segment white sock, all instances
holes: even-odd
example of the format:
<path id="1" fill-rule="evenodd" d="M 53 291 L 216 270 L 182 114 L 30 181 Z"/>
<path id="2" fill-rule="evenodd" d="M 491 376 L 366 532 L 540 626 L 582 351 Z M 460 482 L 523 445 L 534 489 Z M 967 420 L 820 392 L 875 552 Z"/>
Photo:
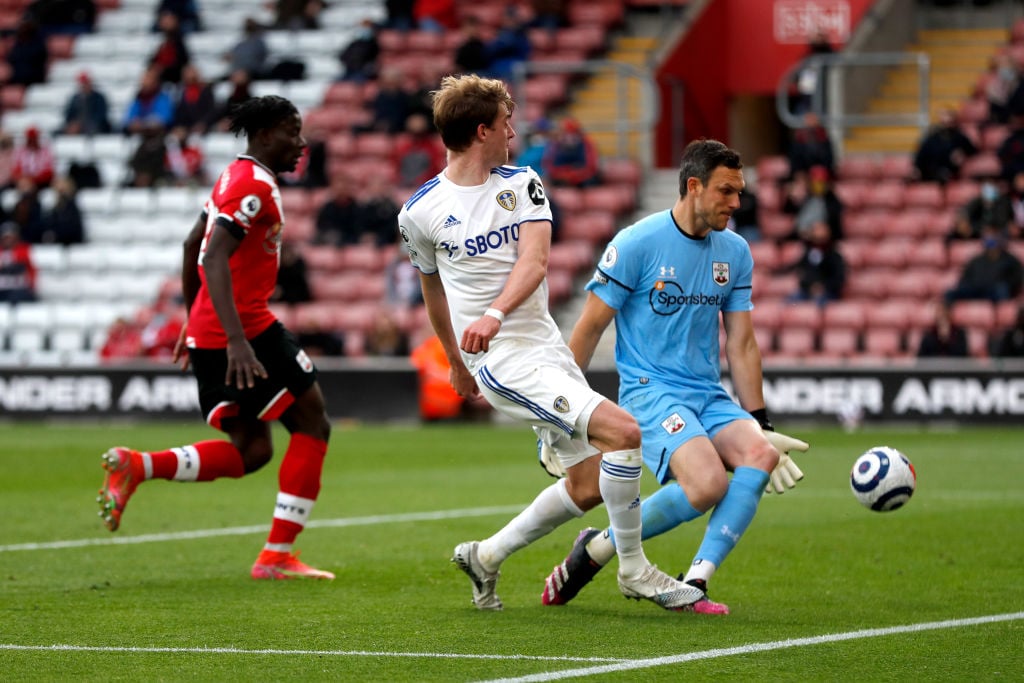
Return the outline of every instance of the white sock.
<path id="1" fill-rule="evenodd" d="M 715 564 L 707 560 L 698 560 L 694 561 L 684 577 L 684 582 L 697 579 L 702 580 L 706 583 L 710 581 L 717 568 Z"/>
<path id="2" fill-rule="evenodd" d="M 641 449 L 613 451 L 603 453 L 599 481 L 600 489 L 608 514 L 611 528 L 614 534 L 616 551 L 620 562 L 619 573 L 628 576 L 636 576 L 648 563 L 641 544 L 642 517 L 639 495 L 642 466 Z"/>
<path id="3" fill-rule="evenodd" d="M 591 559 L 598 564 L 602 566 L 606 565 L 616 554 L 616 547 L 612 540 L 607 528 L 603 532 L 597 535 L 587 544 L 586 549 Z"/>
<path id="4" fill-rule="evenodd" d="M 478 558 L 484 569 L 490 572 L 496 571 L 502 562 L 515 551 L 542 537 L 570 519 L 581 517 L 585 513 L 572 500 L 565 488 L 565 480 L 561 479 L 543 490 L 530 505 L 495 534 L 479 543 L 478 550 Z"/>

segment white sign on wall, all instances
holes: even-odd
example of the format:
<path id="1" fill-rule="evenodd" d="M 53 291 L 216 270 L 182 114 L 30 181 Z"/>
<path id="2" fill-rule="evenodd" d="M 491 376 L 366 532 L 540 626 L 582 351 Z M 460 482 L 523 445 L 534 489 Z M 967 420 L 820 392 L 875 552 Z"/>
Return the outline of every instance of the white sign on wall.
<path id="1" fill-rule="evenodd" d="M 774 5 L 773 30 L 775 41 L 781 44 L 808 44 L 820 33 L 824 34 L 831 44 L 844 44 L 849 37 L 851 29 L 851 11 L 849 3 L 845 0 L 776 0 Z"/>

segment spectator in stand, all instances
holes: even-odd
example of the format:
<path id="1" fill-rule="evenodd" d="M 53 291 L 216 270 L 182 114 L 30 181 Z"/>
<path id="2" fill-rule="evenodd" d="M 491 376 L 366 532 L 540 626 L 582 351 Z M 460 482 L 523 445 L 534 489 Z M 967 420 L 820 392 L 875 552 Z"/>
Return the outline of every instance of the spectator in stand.
<path id="1" fill-rule="evenodd" d="M 403 249 L 399 249 L 385 267 L 385 279 L 386 283 L 385 296 L 385 303 L 394 309 L 403 310 L 414 308 L 423 304 L 423 298 L 417 269 L 413 266 Z"/>
<path id="2" fill-rule="evenodd" d="M 124 132 L 129 135 L 142 134 L 148 131 L 158 130 L 161 135 L 168 130 L 173 122 L 174 116 L 173 101 L 168 93 L 163 89 L 158 69 L 148 68 L 141 76 L 138 90 L 125 115 L 122 127 Z"/>
<path id="3" fill-rule="evenodd" d="M 26 129 L 24 143 L 15 150 L 12 172 L 12 179 L 16 184 L 23 179 L 30 180 L 37 189 L 49 186 L 54 177 L 55 163 L 53 153 L 49 146 L 41 141 L 39 130 L 34 126 Z"/>
<path id="4" fill-rule="evenodd" d="M 1009 192 L 1007 196 L 1009 200 L 1011 217 L 1008 224 L 1008 236 L 1012 239 L 1018 239 L 1024 236 L 1024 170 L 1018 172 L 1013 176 Z"/>
<path id="5" fill-rule="evenodd" d="M 758 220 L 758 206 L 756 193 L 748 189 L 740 193 L 740 207 L 734 211 L 729 221 L 728 228 L 740 234 L 749 243 L 760 241 L 760 228 Z"/>
<path id="6" fill-rule="evenodd" d="M 834 176 L 835 171 L 833 146 L 827 130 L 821 125 L 819 117 L 810 111 L 803 115 L 803 126 L 794 131 L 788 154 L 791 178 L 800 173 L 807 173 L 812 167 L 819 166 L 828 170 L 830 176 Z"/>
<path id="7" fill-rule="evenodd" d="M 813 109 L 815 97 L 820 101 L 820 111 L 827 111 L 827 96 L 828 90 L 827 83 L 829 67 L 825 65 L 813 64 L 802 67 L 797 74 L 796 93 L 793 104 L 793 112 L 799 116 Z M 818 30 L 808 43 L 808 58 L 829 56 L 835 52 L 824 31 Z"/>
<path id="8" fill-rule="evenodd" d="M 369 106 L 373 115 L 371 124 L 359 130 L 362 132 L 375 131 L 396 134 L 405 129 L 406 120 L 410 112 L 410 94 L 405 86 L 405 75 L 401 69 L 396 67 L 389 67 L 382 70 L 379 80 L 378 91 Z"/>
<path id="9" fill-rule="evenodd" d="M 190 134 L 204 135 L 207 131 L 210 123 L 210 119 L 215 109 L 215 100 L 212 86 L 204 80 L 197 65 L 193 63 L 188 63 L 182 68 L 181 83 L 177 91 L 173 105 L 174 111 L 173 127 L 185 129 Z"/>
<path id="10" fill-rule="evenodd" d="M 813 301 L 822 307 L 841 298 L 846 279 L 846 264 L 841 253 L 837 250 L 828 225 L 823 221 L 817 221 L 812 225 L 804 239 L 805 251 L 795 263 L 783 268 L 780 272 L 785 273 L 795 272 L 798 276 L 798 290 L 789 296 L 791 301 Z"/>
<path id="11" fill-rule="evenodd" d="M 94 0 L 35 0 L 25 7 L 25 16 L 31 17 L 39 26 L 44 36 L 59 34 L 77 35 L 92 32 L 94 28 L 97 10 Z"/>
<path id="12" fill-rule="evenodd" d="M 268 70 L 268 61 L 271 54 L 264 35 L 265 29 L 256 19 L 249 17 L 244 20 L 242 38 L 232 46 L 230 50 L 224 55 L 224 60 L 227 64 L 228 71 L 231 75 L 240 70 L 246 72 L 252 80 L 258 80 L 264 77 Z"/>
<path id="13" fill-rule="evenodd" d="M 199 134 L 189 133 L 185 127 L 175 127 L 165 137 L 165 179 L 176 186 L 194 187 L 208 184 L 205 171 L 205 159 Z"/>
<path id="14" fill-rule="evenodd" d="M 108 363 L 123 361 L 127 361 L 141 357 L 143 350 L 141 332 L 135 323 L 124 317 L 118 317 L 112 324 L 108 331 L 107 338 L 99 352 L 101 362 Z"/>
<path id="15" fill-rule="evenodd" d="M 543 177 L 550 180 L 554 185 L 561 186 L 586 187 L 600 184 L 599 163 L 597 149 L 578 121 L 573 118 L 565 118 L 549 143 L 542 160 Z"/>
<path id="16" fill-rule="evenodd" d="M 20 236 L 23 241 L 30 243 L 38 243 L 42 241 L 42 209 L 38 189 L 32 180 L 28 178 L 22 178 L 14 185 L 18 195 L 7 219 L 14 223 L 18 226 Z"/>
<path id="17" fill-rule="evenodd" d="M 407 105 L 407 117 L 416 114 L 422 114 L 428 121 L 433 130 L 433 94 L 438 82 L 448 73 L 441 61 L 429 60 L 423 60 L 420 64 L 420 68 L 416 76 L 418 80 L 409 90 Z"/>
<path id="18" fill-rule="evenodd" d="M 417 27 L 421 30 L 437 33 L 443 33 L 456 30 L 459 26 L 459 22 L 455 0 L 416 0 L 413 4 L 413 13 Z"/>
<path id="19" fill-rule="evenodd" d="M 156 125 L 139 130 L 139 142 L 128 162 L 128 168 L 130 172 L 126 185 L 130 187 L 141 188 L 153 188 L 164 183 L 170 176 L 166 161 L 167 155 L 166 132 Z"/>
<path id="20" fill-rule="evenodd" d="M 979 195 L 968 201 L 956 214 L 953 228 L 946 238 L 946 242 L 965 239 L 979 239 L 987 226 L 1003 231 L 1008 228 L 1012 214 L 1011 200 L 1010 196 L 1002 192 L 994 179 L 987 179 L 982 183 Z"/>
<path id="21" fill-rule="evenodd" d="M 274 302 L 291 304 L 310 302 L 313 298 L 308 280 L 308 272 L 307 265 L 297 244 L 292 241 L 286 240 L 281 242 L 280 262 L 275 289 L 270 300 Z"/>
<path id="22" fill-rule="evenodd" d="M 335 357 L 344 355 L 345 345 L 343 338 L 336 332 L 328 327 L 325 322 L 319 319 L 311 319 L 305 321 L 303 325 L 297 328 L 296 333 L 300 346 L 309 355 L 315 357 L 331 356 Z"/>
<path id="23" fill-rule="evenodd" d="M 160 29 L 160 19 L 164 13 L 171 13 L 177 18 L 181 31 L 186 34 L 202 30 L 202 22 L 199 7 L 196 0 L 161 0 L 155 11 L 153 29 L 157 33 Z"/>
<path id="24" fill-rule="evenodd" d="M 989 105 L 988 123 L 995 124 L 1005 124 L 1009 122 L 1011 97 L 1016 90 L 1021 79 L 1018 69 L 1009 53 L 1005 53 L 994 56 L 982 93 Z"/>
<path id="25" fill-rule="evenodd" d="M 486 45 L 488 65 L 486 73 L 491 77 L 506 81 L 512 81 L 515 77 L 515 69 L 517 65 L 527 61 L 531 53 L 531 45 L 526 30 L 526 25 L 521 19 L 516 5 L 507 5 L 502 15 L 500 27 L 492 40 L 488 41 Z"/>
<path id="26" fill-rule="evenodd" d="M 225 99 L 216 105 L 210 117 L 210 129 L 222 132 L 229 130 L 230 122 L 230 113 L 233 107 L 253 97 L 251 86 L 252 80 L 250 74 L 243 69 L 237 69 L 229 77 L 232 89 Z"/>
<path id="27" fill-rule="evenodd" d="M 407 121 L 405 134 L 396 142 L 393 153 L 393 161 L 398 173 L 398 184 L 403 187 L 417 188 L 440 172 L 445 164 L 445 153 L 428 119 L 423 114 L 417 113 L 410 116 Z"/>
<path id="28" fill-rule="evenodd" d="M 341 246 L 359 242 L 363 212 L 361 204 L 356 197 L 352 179 L 344 173 L 335 173 L 331 179 L 327 199 L 319 209 L 316 218 L 314 244 Z"/>
<path id="29" fill-rule="evenodd" d="M 146 358 L 164 360 L 170 360 L 173 356 L 173 351 L 178 339 L 182 326 L 186 321 L 184 316 L 179 312 L 181 307 L 166 300 L 159 300 L 152 308 L 144 309 L 140 314 L 136 323 L 140 338 L 140 354 Z"/>
<path id="30" fill-rule="evenodd" d="M 325 6 L 323 0 L 277 0 L 274 4 L 275 14 L 274 28 L 281 30 L 316 30 L 320 28 L 320 15 Z"/>
<path id="31" fill-rule="evenodd" d="M 460 416 L 466 399 L 459 395 L 451 385 L 449 377 L 451 367 L 442 344 L 436 335 L 432 334 L 415 346 L 410 355 L 410 360 L 417 373 L 419 388 L 418 396 L 420 417 L 425 421 L 432 421 L 456 418 Z"/>
<path id="32" fill-rule="evenodd" d="M 997 150 L 997 156 L 1001 165 L 1001 177 L 1008 181 L 1020 172 L 1024 172 L 1024 112 L 1013 115 L 1011 119 L 1011 132 Z"/>
<path id="33" fill-rule="evenodd" d="M 794 229 L 791 239 L 804 239 L 815 223 L 824 222 L 828 225 L 833 241 L 840 241 L 843 236 L 842 222 L 843 204 L 834 191 L 830 175 L 825 167 L 815 166 L 806 175 L 798 174 L 789 185 L 783 204 L 783 212 L 794 216 Z"/>
<path id="34" fill-rule="evenodd" d="M 945 302 L 950 303 L 960 300 L 971 300 L 978 299 L 999 302 L 1014 298 L 1020 294 L 1024 278 L 1024 268 L 1019 260 L 1007 248 L 1005 232 L 992 227 L 986 227 L 982 234 L 982 252 L 967 261 L 956 286 L 945 292 Z"/>
<path id="35" fill-rule="evenodd" d="M 978 152 L 977 148 L 961 129 L 955 109 L 945 108 L 940 113 L 936 123 L 919 142 L 914 158 L 915 174 L 918 180 L 945 183 L 959 177 L 959 170 L 965 160 Z"/>
<path id="36" fill-rule="evenodd" d="M 179 20 L 176 15 L 170 12 L 165 12 L 158 17 L 158 25 L 162 38 L 155 49 L 150 59 L 149 66 L 158 70 L 161 83 L 177 85 L 181 82 L 183 68 L 190 62 L 190 54 L 182 33 Z"/>
<path id="37" fill-rule="evenodd" d="M 483 30 L 479 19 L 473 15 L 469 15 L 464 20 L 461 28 L 463 39 L 456 48 L 454 55 L 455 74 L 482 73 L 486 72 L 490 64 L 487 47 L 483 37 Z"/>
<path id="38" fill-rule="evenodd" d="M 952 321 L 949 305 L 941 299 L 934 303 L 934 324 L 923 332 L 917 351 L 917 358 L 958 357 L 967 357 L 969 353 L 967 335 L 964 329 L 956 325 Z"/>
<path id="39" fill-rule="evenodd" d="M 85 232 L 84 223 L 81 211 L 77 203 L 77 189 L 73 180 L 66 176 L 58 176 L 54 182 L 55 198 L 53 205 L 43 211 L 41 221 L 41 243 L 58 243 L 63 245 L 78 244 L 85 241 Z"/>
<path id="40" fill-rule="evenodd" d="M 81 71 L 77 78 L 78 87 L 75 93 L 69 96 L 64 109 L 64 123 L 60 131 L 63 135 L 88 135 L 105 134 L 111 132 L 111 126 L 109 116 L 109 103 L 104 93 L 96 89 L 91 77 L 87 71 Z"/>
<path id="41" fill-rule="evenodd" d="M 31 246 L 21 240 L 18 226 L 10 221 L 0 224 L 0 302 L 13 303 L 29 302 L 36 300 L 35 291 L 36 270 L 31 257 Z"/>
<path id="42" fill-rule="evenodd" d="M 1013 326 L 1003 331 L 994 337 L 991 349 L 993 357 L 1002 358 L 1024 358 L 1024 304 L 1018 308 L 1016 320 Z"/>
<path id="43" fill-rule="evenodd" d="M 515 166 L 530 166 L 542 179 L 546 179 L 543 170 L 543 158 L 550 142 L 551 122 L 545 118 L 540 118 L 528 126 L 524 144 L 515 159 Z"/>
<path id="44" fill-rule="evenodd" d="M 380 47 L 378 38 L 379 28 L 375 22 L 369 19 L 363 19 L 360 23 L 360 27 L 354 38 L 343 48 L 339 55 L 339 60 L 343 68 L 340 80 L 356 82 L 360 83 L 374 80 L 377 76 Z"/>
<path id="45" fill-rule="evenodd" d="M 541 28 L 552 32 L 569 25 L 568 4 L 567 0 L 532 0 L 530 4 L 532 9 L 533 19 L 530 25 L 534 28 Z"/>
<path id="46" fill-rule="evenodd" d="M 365 197 L 362 202 L 361 219 L 361 230 L 360 241 L 372 243 L 380 247 L 393 243 L 397 224 L 397 217 L 401 206 L 393 199 L 393 189 L 391 180 L 378 174 L 367 179 L 365 187 Z"/>
<path id="47" fill-rule="evenodd" d="M 365 350 L 367 355 L 379 357 L 400 357 L 409 356 L 410 352 L 409 340 L 408 336 L 399 326 L 392 315 L 385 310 L 381 310 L 375 318 L 373 327 L 367 336 Z"/>
<path id="48" fill-rule="evenodd" d="M 13 137 L 5 132 L 0 131 L 0 191 L 14 187 L 13 173 L 16 151 Z"/>
<path id="49" fill-rule="evenodd" d="M 49 53 L 46 41 L 40 30 L 39 26 L 30 16 L 25 16 L 17 24 L 13 41 L 7 50 L 5 58 L 11 69 L 11 73 L 7 83 L 12 84 L 18 84 L 27 86 L 45 82 L 47 76 L 49 57 Z"/>
<path id="50" fill-rule="evenodd" d="M 415 24 L 414 10 L 415 0 L 385 0 L 386 17 L 384 28 L 400 31 L 404 33 L 414 28 Z"/>

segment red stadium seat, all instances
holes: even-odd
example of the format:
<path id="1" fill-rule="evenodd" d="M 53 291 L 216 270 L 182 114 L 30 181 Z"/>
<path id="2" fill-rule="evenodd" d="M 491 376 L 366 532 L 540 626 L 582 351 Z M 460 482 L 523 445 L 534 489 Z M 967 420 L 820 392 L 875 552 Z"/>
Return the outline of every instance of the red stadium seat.
<path id="1" fill-rule="evenodd" d="M 592 55 L 604 48 L 607 34 L 601 26 L 593 25 L 575 25 L 558 30 L 555 43 L 558 49 L 564 49 L 578 51 L 588 56 Z"/>
<path id="2" fill-rule="evenodd" d="M 307 243 L 312 241 L 315 235 L 316 229 L 314 217 L 308 214 L 299 214 L 297 215 L 287 215 L 287 219 L 285 227 L 284 237 L 289 240 L 300 243 Z"/>
<path id="3" fill-rule="evenodd" d="M 872 246 L 865 249 L 864 259 L 866 263 L 875 268 L 898 270 L 906 266 L 908 255 L 913 243 L 909 240 L 904 238 L 889 238 L 875 242 Z"/>
<path id="4" fill-rule="evenodd" d="M 965 205 L 980 194 L 980 182 L 968 179 L 962 179 L 949 182 L 945 188 L 946 196 L 946 205 L 952 207 L 961 207 Z"/>
<path id="5" fill-rule="evenodd" d="M 867 299 L 878 300 L 883 299 L 889 294 L 893 272 L 886 269 L 868 268 L 866 263 L 863 269 L 848 272 L 843 297 L 851 299 Z"/>
<path id="6" fill-rule="evenodd" d="M 841 300 L 828 303 L 823 310 L 822 324 L 824 329 L 850 329 L 859 331 L 865 325 L 866 317 L 865 308 L 874 304 L 867 302 Z"/>
<path id="7" fill-rule="evenodd" d="M 893 330 L 902 333 L 914 327 L 915 323 L 914 312 L 922 307 L 922 303 L 918 299 L 904 298 L 893 298 L 868 305 L 865 311 L 865 322 L 867 330 L 877 329 L 882 330 Z"/>
<path id="8" fill-rule="evenodd" d="M 838 246 L 839 251 L 843 257 L 848 273 L 870 265 L 867 261 L 867 255 L 873 247 L 873 241 L 862 240 L 844 239 Z"/>
<path id="9" fill-rule="evenodd" d="M 873 156 L 861 155 L 846 155 L 839 162 L 837 166 L 837 176 L 839 180 L 844 181 L 850 180 L 861 181 L 873 181 L 877 179 L 879 174 L 879 163 L 877 158 Z"/>
<path id="10" fill-rule="evenodd" d="M 948 249 L 949 267 L 959 272 L 970 259 L 982 253 L 981 240 L 957 240 L 949 243 Z"/>
<path id="11" fill-rule="evenodd" d="M 981 330 L 988 334 L 996 330 L 996 313 L 994 305 L 990 302 L 982 300 L 966 300 L 953 303 L 951 309 L 951 318 L 954 323 L 965 328 Z"/>
<path id="12" fill-rule="evenodd" d="M 946 243 L 940 238 L 919 239 L 911 245 L 907 255 L 907 265 L 911 267 L 923 267 L 939 269 L 945 269 L 948 264 L 948 257 Z"/>
<path id="13" fill-rule="evenodd" d="M 587 211 L 576 213 L 563 213 L 559 230 L 559 240 L 585 240 L 594 246 L 602 248 L 617 230 L 617 225 L 613 216 L 607 212 L 597 211 Z"/>
<path id="14" fill-rule="evenodd" d="M 594 2 L 574 2 L 569 5 L 568 16 L 570 24 L 574 26 L 585 25 L 591 25 L 604 30 L 618 26 L 623 22 L 625 15 L 624 7 L 620 2 L 608 0 L 598 0 Z"/>
<path id="15" fill-rule="evenodd" d="M 563 215 L 580 212 L 584 209 L 583 193 L 580 189 L 572 187 L 563 187 L 551 186 L 546 188 L 547 193 L 552 202 L 557 205 Z"/>
<path id="16" fill-rule="evenodd" d="M 990 111 L 989 102 L 982 96 L 963 100 L 960 104 L 958 118 L 961 124 L 980 124 L 988 120 Z"/>
<path id="17" fill-rule="evenodd" d="M 573 292 L 573 279 L 571 273 L 565 270 L 553 270 L 549 268 L 547 277 L 549 300 L 553 304 L 562 302 L 570 298 Z"/>
<path id="18" fill-rule="evenodd" d="M 788 159 L 784 156 L 779 155 L 761 156 L 756 165 L 756 170 L 759 183 L 773 182 L 777 182 L 782 180 L 788 176 L 790 171 Z"/>
<path id="19" fill-rule="evenodd" d="M 822 328 L 823 315 L 821 307 L 812 302 L 796 302 L 782 308 L 780 312 L 782 327 L 790 329 L 804 329 L 815 332 Z"/>
<path id="20" fill-rule="evenodd" d="M 324 95 L 324 104 L 336 106 L 362 106 L 364 101 L 363 96 L 363 87 L 361 83 L 350 81 L 335 81 L 329 85 Z"/>
<path id="21" fill-rule="evenodd" d="M 781 354 L 802 358 L 806 357 L 814 353 L 816 340 L 814 331 L 804 329 L 790 329 L 781 329 L 776 335 L 776 345 L 777 351 Z"/>
<path id="22" fill-rule="evenodd" d="M 759 302 L 762 298 L 769 299 L 784 299 L 798 290 L 798 277 L 794 274 L 784 274 L 766 278 L 753 292 L 758 296 Z"/>
<path id="23" fill-rule="evenodd" d="M 755 327 L 772 331 L 776 330 L 782 325 L 782 309 L 786 307 L 786 302 L 780 299 L 757 300 L 751 313 L 752 320 Z"/>
<path id="24" fill-rule="evenodd" d="M 348 340 L 348 333 L 355 332 L 367 333 L 372 329 L 376 320 L 380 313 L 380 307 L 376 302 L 363 300 L 342 306 L 334 305 L 336 311 L 333 317 L 333 330 L 346 332 L 346 347 Z"/>
<path id="25" fill-rule="evenodd" d="M 382 158 L 390 160 L 397 140 L 396 136 L 386 133 L 374 133 L 362 133 L 355 136 L 355 152 L 357 156 L 365 158 L 370 157 Z"/>
<path id="26" fill-rule="evenodd" d="M 851 211 L 855 211 L 859 209 L 864 205 L 865 195 L 869 186 L 869 182 L 861 179 L 856 179 L 852 180 L 839 180 L 834 185 L 834 192 L 841 202 L 845 210 Z"/>
<path id="27" fill-rule="evenodd" d="M 339 132 L 329 136 L 326 143 L 328 158 L 335 162 L 354 157 L 356 152 L 355 139 L 353 135 L 349 133 Z"/>
<path id="28" fill-rule="evenodd" d="M 994 152 L 987 151 L 983 151 L 967 159 L 961 167 L 960 172 L 961 178 L 981 179 L 991 177 L 998 177 L 1001 172 L 1001 164 L 998 158 Z"/>
<path id="29" fill-rule="evenodd" d="M 882 158 L 879 164 L 879 174 L 881 178 L 890 180 L 903 181 L 910 179 L 914 173 L 913 158 L 908 154 L 900 154 L 896 155 L 888 155 Z"/>
<path id="30" fill-rule="evenodd" d="M 981 146 L 983 150 L 993 152 L 997 151 L 1009 135 L 1011 131 L 1009 126 L 1005 125 L 992 125 L 984 128 L 981 137 Z"/>
<path id="31" fill-rule="evenodd" d="M 886 225 L 895 212 L 874 208 L 873 209 L 850 212 L 843 217 L 843 235 L 845 239 L 864 240 L 876 240 L 884 235 Z"/>
<path id="32" fill-rule="evenodd" d="M 617 216 L 622 214 L 634 207 L 636 199 L 636 192 L 634 188 L 620 184 L 612 185 L 608 184 L 583 189 L 585 207 L 590 210 L 607 211 Z"/>
<path id="33" fill-rule="evenodd" d="M 754 242 L 749 245 L 755 265 L 755 270 L 759 269 L 772 270 L 784 265 L 780 260 L 780 252 L 776 242 L 763 241 Z"/>
<path id="34" fill-rule="evenodd" d="M 820 352 L 834 357 L 845 358 L 855 355 L 858 351 L 859 338 L 857 329 L 837 328 L 835 329 L 825 329 L 821 332 L 820 341 Z"/>
<path id="35" fill-rule="evenodd" d="M 626 158 L 604 158 L 601 162 L 602 177 L 606 182 L 614 184 L 621 184 L 636 187 L 638 186 L 641 178 L 641 171 L 639 165 L 635 160 Z"/>
<path id="36" fill-rule="evenodd" d="M 926 232 L 926 226 L 925 221 L 927 217 L 920 213 L 920 210 L 906 210 L 897 212 L 892 215 L 884 229 L 887 236 L 886 239 L 893 238 L 906 240 L 918 238 Z"/>
<path id="37" fill-rule="evenodd" d="M 782 205 L 782 200 L 781 193 L 777 184 L 769 182 L 759 183 L 756 192 L 759 211 L 765 211 L 776 212 L 780 210 Z"/>
<path id="38" fill-rule="evenodd" d="M 1016 301 L 1010 300 L 996 303 L 996 327 L 1000 330 L 1004 330 L 1015 325 L 1020 311 L 1024 310 L 1024 303 Z"/>
<path id="39" fill-rule="evenodd" d="M 408 33 L 402 31 L 390 29 L 382 29 L 377 34 L 377 42 L 382 52 L 400 52 L 405 50 L 406 40 Z"/>
<path id="40" fill-rule="evenodd" d="M 875 208 L 893 210 L 902 209 L 905 203 L 906 185 L 901 181 L 886 179 L 868 186 L 865 190 L 863 198 L 863 204 L 866 209 Z"/>
<path id="41" fill-rule="evenodd" d="M 786 214 L 780 213 L 774 213 L 765 211 L 760 214 L 758 221 L 762 238 L 766 240 L 777 240 L 789 237 L 793 232 L 793 217 Z"/>
<path id="42" fill-rule="evenodd" d="M 404 49 L 409 52 L 415 52 L 439 54 L 444 50 L 443 38 L 441 34 L 433 31 L 419 30 L 407 32 Z"/>
<path id="43" fill-rule="evenodd" d="M 551 246 L 549 257 L 549 268 L 566 270 L 574 274 L 591 269 L 596 265 L 597 258 L 594 245 L 586 240 L 569 240 L 561 239 Z"/>
<path id="44" fill-rule="evenodd" d="M 341 261 L 340 250 L 333 246 L 325 246 L 305 245 L 302 250 L 302 254 L 307 266 L 310 271 L 319 270 L 331 272 L 339 270 L 341 266 Z"/>
<path id="45" fill-rule="evenodd" d="M 943 208 L 945 201 L 945 196 L 942 188 L 938 183 L 926 182 L 914 182 L 906 185 L 904 193 L 904 206 L 908 207 L 919 207 L 933 209 Z"/>
<path id="46" fill-rule="evenodd" d="M 903 344 L 903 335 L 901 330 L 886 327 L 884 328 L 869 328 L 863 332 L 863 340 L 864 354 L 870 357 L 892 358 L 904 355 Z"/>
<path id="47" fill-rule="evenodd" d="M 342 247 L 340 254 L 340 268 L 347 272 L 379 273 L 385 268 L 384 251 L 373 244 L 354 244 Z"/>

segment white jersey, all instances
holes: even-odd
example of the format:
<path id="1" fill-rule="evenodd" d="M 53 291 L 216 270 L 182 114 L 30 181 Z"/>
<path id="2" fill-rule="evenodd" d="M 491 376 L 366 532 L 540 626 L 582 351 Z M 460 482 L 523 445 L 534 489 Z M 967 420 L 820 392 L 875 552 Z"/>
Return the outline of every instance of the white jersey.
<path id="1" fill-rule="evenodd" d="M 551 210 L 542 184 L 536 173 L 529 167 L 502 166 L 493 169 L 484 185 L 468 187 L 455 185 L 442 173 L 428 181 L 411 196 L 398 215 L 399 229 L 413 265 L 424 274 L 439 273 L 445 289 L 456 339 L 460 339 L 466 327 L 481 316 L 502 291 L 517 259 L 520 230 L 529 230 L 535 221 L 551 221 Z M 488 352 L 472 355 L 462 353 L 470 372 L 476 374 L 487 356 L 516 339 L 533 347 L 565 343 L 548 309 L 548 288 L 546 278 L 530 297 L 507 315 Z"/>

